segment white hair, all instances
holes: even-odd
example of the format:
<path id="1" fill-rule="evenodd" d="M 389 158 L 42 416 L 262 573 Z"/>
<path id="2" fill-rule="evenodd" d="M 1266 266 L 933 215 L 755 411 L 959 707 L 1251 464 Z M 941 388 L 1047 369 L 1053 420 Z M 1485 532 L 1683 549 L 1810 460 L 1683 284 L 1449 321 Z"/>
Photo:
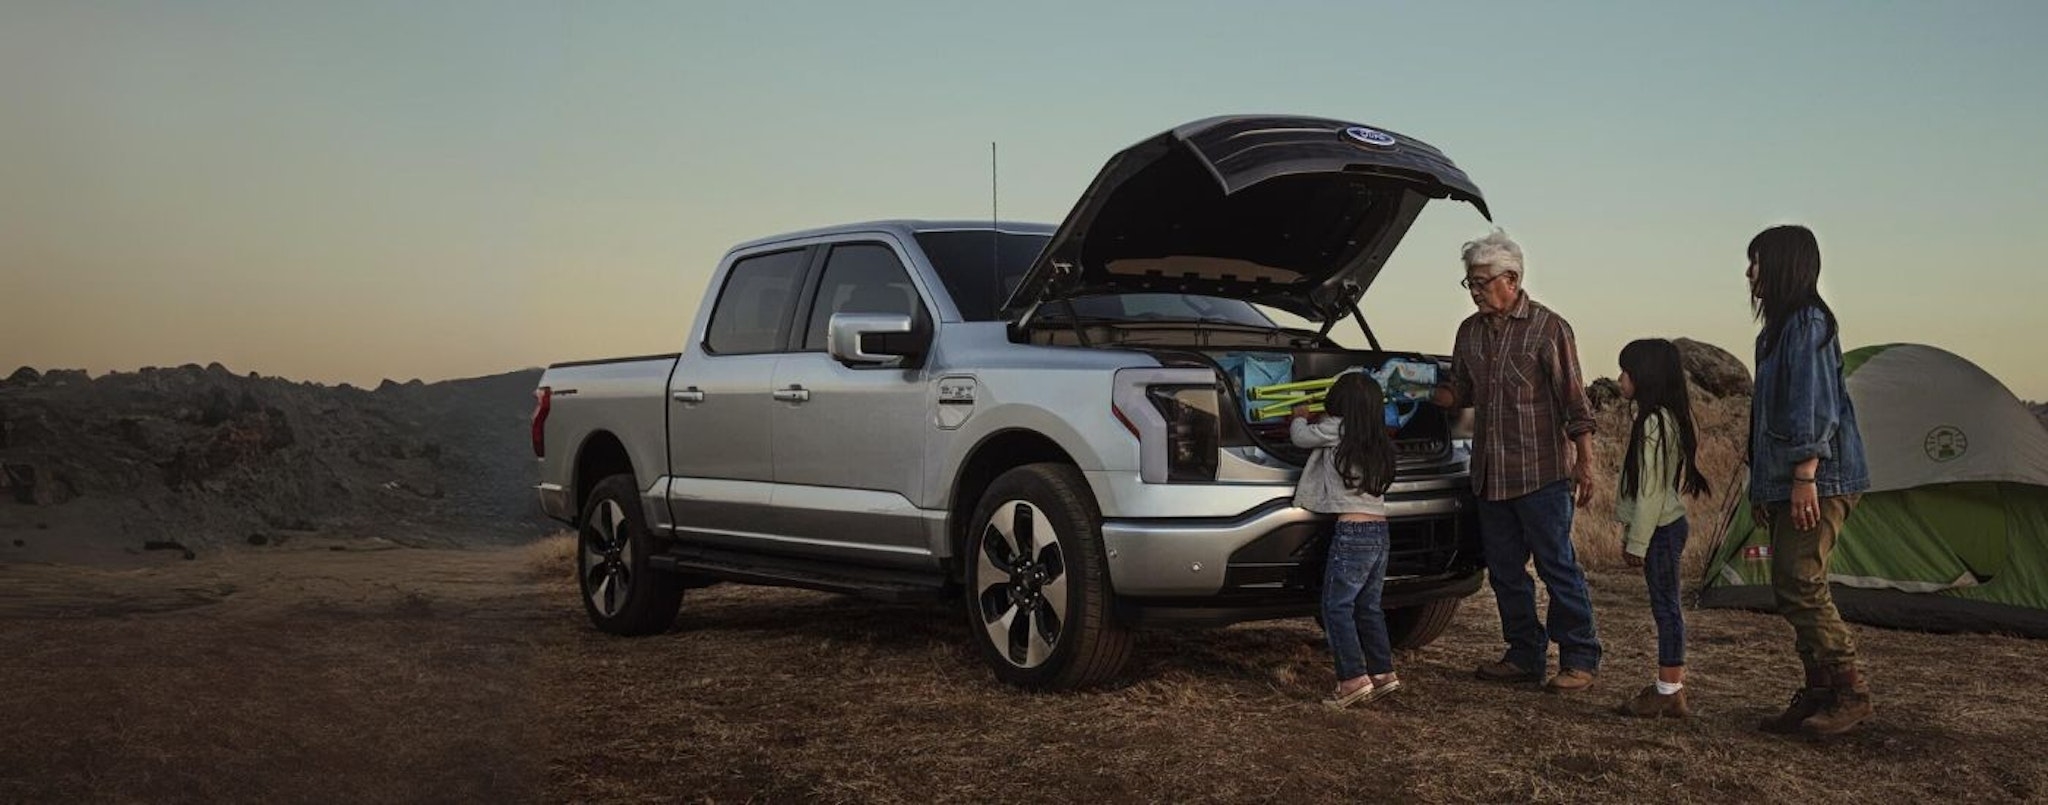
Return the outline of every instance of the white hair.
<path id="1" fill-rule="evenodd" d="M 1512 271 L 1525 277 L 1522 248 L 1501 229 L 1497 228 L 1486 236 L 1463 244 L 1461 254 L 1463 262 L 1467 268 L 1482 267 L 1490 269 L 1490 276 Z"/>

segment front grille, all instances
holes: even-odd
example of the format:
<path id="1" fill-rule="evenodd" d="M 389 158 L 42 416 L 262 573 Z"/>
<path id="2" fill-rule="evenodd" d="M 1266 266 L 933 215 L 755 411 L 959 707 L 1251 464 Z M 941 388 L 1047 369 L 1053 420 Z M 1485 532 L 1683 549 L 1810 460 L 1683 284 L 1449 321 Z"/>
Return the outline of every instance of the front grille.
<path id="1" fill-rule="evenodd" d="M 1454 516 L 1394 521 L 1390 525 L 1390 546 L 1387 576 L 1392 577 L 1435 575 L 1445 572 L 1457 558 L 1460 550 L 1460 533 L 1458 520 Z"/>

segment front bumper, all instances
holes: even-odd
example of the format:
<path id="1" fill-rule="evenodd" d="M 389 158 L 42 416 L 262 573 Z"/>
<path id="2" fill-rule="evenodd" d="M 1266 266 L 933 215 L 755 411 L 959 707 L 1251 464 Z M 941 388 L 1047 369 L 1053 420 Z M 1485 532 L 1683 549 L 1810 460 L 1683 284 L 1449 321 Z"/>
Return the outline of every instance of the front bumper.
<path id="1" fill-rule="evenodd" d="M 1249 605 L 1315 603 L 1332 518 L 1295 507 L 1282 496 L 1233 518 L 1108 519 L 1101 528 L 1112 585 L 1119 598 L 1148 599 L 1147 605 L 1216 606 L 1222 598 Z M 1427 489 L 1387 495 L 1391 547 L 1385 599 L 1388 606 L 1404 606 L 1402 597 L 1431 585 L 1462 586 L 1483 567 L 1478 548 L 1476 505 L 1466 489 Z"/>

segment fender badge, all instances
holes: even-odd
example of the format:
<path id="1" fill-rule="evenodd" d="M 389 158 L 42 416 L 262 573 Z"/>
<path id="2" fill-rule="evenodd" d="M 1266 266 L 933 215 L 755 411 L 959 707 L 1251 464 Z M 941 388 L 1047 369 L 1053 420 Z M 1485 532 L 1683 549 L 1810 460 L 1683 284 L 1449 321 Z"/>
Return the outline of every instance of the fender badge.
<path id="1" fill-rule="evenodd" d="M 1396 138 L 1385 132 L 1362 126 L 1352 126 L 1343 130 L 1343 134 L 1355 143 L 1375 148 L 1384 149 L 1394 148 L 1397 144 Z"/>
<path id="2" fill-rule="evenodd" d="M 943 405 L 970 405 L 975 402 L 976 392 L 976 382 L 974 378 L 948 377 L 940 380 L 938 387 L 939 397 L 938 402 Z"/>

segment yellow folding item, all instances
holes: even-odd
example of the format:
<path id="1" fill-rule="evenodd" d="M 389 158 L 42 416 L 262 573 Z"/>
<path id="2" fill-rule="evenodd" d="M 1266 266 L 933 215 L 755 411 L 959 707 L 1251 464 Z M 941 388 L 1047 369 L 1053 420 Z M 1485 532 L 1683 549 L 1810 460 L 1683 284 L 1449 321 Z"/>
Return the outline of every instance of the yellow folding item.
<path id="1" fill-rule="evenodd" d="M 1252 399 L 1273 399 L 1326 391 L 1335 382 L 1333 377 L 1320 379 L 1255 387 L 1249 390 Z"/>

